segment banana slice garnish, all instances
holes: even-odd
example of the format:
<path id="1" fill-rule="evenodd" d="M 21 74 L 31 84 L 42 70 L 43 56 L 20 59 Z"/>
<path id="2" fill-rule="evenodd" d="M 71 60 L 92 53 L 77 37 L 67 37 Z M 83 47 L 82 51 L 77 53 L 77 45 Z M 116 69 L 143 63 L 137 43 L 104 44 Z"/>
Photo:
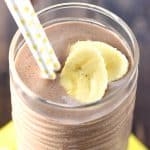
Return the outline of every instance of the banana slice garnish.
<path id="1" fill-rule="evenodd" d="M 129 65 L 128 61 L 124 54 L 123 54 L 115 48 L 107 44 L 102 42 L 92 41 L 79 41 L 75 43 L 75 44 L 71 46 L 69 55 L 62 70 L 60 78 L 60 82 L 61 84 L 69 95 L 73 97 L 78 101 L 85 104 L 94 102 L 100 100 L 104 95 L 107 88 L 108 82 L 114 81 L 119 79 L 125 75 L 127 73 Z"/>
<path id="2" fill-rule="evenodd" d="M 107 88 L 108 79 L 107 72 L 104 61 L 103 57 L 102 57 L 97 48 L 94 48 L 90 46 L 88 46 L 81 49 L 77 49 L 70 53 L 66 61 L 63 69 L 61 73 L 61 84 L 70 96 L 72 96 L 81 103 L 89 103 L 94 102 L 102 98 Z"/>

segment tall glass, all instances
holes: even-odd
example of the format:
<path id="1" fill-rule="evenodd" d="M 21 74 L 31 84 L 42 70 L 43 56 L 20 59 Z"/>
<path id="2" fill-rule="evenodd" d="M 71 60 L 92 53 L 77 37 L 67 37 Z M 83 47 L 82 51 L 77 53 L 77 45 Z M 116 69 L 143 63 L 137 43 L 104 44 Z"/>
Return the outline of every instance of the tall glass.
<path id="1" fill-rule="evenodd" d="M 88 4 L 80 3 L 63 3 L 48 7 L 38 13 L 40 20 L 44 27 L 57 22 L 65 22 L 73 20 L 93 23 L 94 24 L 101 25 L 118 34 L 128 46 L 128 48 L 132 56 L 133 63 L 127 75 L 120 81 L 113 85 L 119 87 L 110 92 L 99 102 L 88 105 L 72 107 L 65 105 L 56 103 L 51 101 L 47 101 L 33 93 L 22 81 L 17 72 L 15 66 L 15 58 L 18 51 L 25 41 L 18 30 L 14 36 L 11 43 L 9 56 L 10 78 L 10 82 L 12 106 L 12 115 L 14 123 L 16 129 L 18 150 L 29 150 L 33 149 L 40 150 L 110 150 L 126 150 L 127 148 L 128 139 L 131 129 L 137 83 L 139 52 L 138 44 L 132 32 L 126 24 L 120 18 L 109 11 L 103 8 Z"/>

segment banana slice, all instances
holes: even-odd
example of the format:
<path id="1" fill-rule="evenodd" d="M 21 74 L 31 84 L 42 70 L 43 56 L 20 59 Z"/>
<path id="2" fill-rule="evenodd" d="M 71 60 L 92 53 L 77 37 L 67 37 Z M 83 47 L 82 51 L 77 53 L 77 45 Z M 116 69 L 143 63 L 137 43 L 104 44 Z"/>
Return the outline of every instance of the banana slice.
<path id="1" fill-rule="evenodd" d="M 108 78 L 109 82 L 117 80 L 124 76 L 127 73 L 129 65 L 128 61 L 124 54 L 123 54 L 115 48 L 105 43 L 96 41 L 78 41 L 70 48 L 71 52 L 77 49 L 81 49 L 88 46 L 95 48 L 97 48 L 103 57 L 105 62 L 106 67 L 108 75 Z"/>
<path id="2" fill-rule="evenodd" d="M 94 102 L 101 99 L 105 93 L 106 87 L 107 89 L 108 79 L 107 72 L 104 61 L 103 57 L 102 57 L 97 48 L 93 48 L 93 46 L 85 45 L 87 46 L 81 47 L 83 48 L 78 48 L 70 53 L 66 61 L 63 69 L 60 76 L 60 82 L 69 95 L 74 97 L 78 101 L 85 104 L 89 103 Z"/>

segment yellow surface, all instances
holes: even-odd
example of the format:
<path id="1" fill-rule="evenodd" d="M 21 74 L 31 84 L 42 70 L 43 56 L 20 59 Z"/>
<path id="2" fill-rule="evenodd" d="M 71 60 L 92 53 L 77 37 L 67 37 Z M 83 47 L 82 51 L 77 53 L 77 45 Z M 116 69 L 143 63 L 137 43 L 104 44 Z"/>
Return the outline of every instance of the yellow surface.
<path id="1" fill-rule="evenodd" d="M 16 137 L 15 136 L 15 132 L 13 127 L 13 123 L 11 121 L 10 123 L 6 125 L 6 126 L 1 129 L 0 130 L 0 150 L 16 150 L 16 145 L 15 141 Z"/>
<path id="2" fill-rule="evenodd" d="M 14 130 L 13 123 L 11 122 L 9 123 L 4 127 L 1 129 L 0 130 L 0 150 L 16 150 L 16 143 L 15 139 L 16 139 Z M 128 150 L 148 150 L 134 135 L 131 135 L 129 139 L 129 145 Z"/>

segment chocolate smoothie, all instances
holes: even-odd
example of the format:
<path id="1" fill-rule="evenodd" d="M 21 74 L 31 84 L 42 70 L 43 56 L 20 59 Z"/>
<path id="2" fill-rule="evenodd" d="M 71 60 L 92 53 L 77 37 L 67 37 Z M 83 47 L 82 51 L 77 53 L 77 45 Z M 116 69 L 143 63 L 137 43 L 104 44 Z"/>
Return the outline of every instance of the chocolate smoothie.
<path id="1" fill-rule="evenodd" d="M 35 149 L 38 150 L 94 150 L 126 150 L 128 137 L 130 133 L 135 96 L 136 87 L 132 86 L 135 81 L 127 87 L 124 86 L 124 79 L 128 74 L 121 79 L 110 84 L 103 99 L 93 106 L 81 107 L 75 107 L 80 105 L 76 100 L 68 95 L 60 84 L 59 79 L 60 72 L 57 73 L 57 79 L 53 81 L 42 78 L 40 71 L 29 49 L 25 43 L 19 50 L 15 59 L 15 66 L 20 79 L 21 79 L 26 88 L 34 93 L 34 98 L 19 91 L 17 86 L 15 87 L 11 86 L 12 100 L 13 111 L 12 113 L 17 133 L 19 148 L 27 150 Z M 124 53 L 128 59 L 130 64 L 129 73 L 132 66 L 132 56 L 129 51 L 128 46 L 119 35 L 102 26 L 91 23 L 89 23 L 78 21 L 69 21 L 65 22 L 52 24 L 45 28 L 48 37 L 53 46 L 57 56 L 63 66 L 69 52 L 69 47 L 75 42 L 81 40 L 86 40 L 101 41 L 111 45 Z M 110 96 L 105 103 L 105 98 L 114 91 L 119 91 L 117 96 L 119 100 L 115 101 Z M 122 100 L 122 93 L 126 91 L 131 87 L 131 91 Z M 12 80 L 10 84 L 14 84 Z M 36 96 L 40 98 L 36 100 Z"/>
<path id="2" fill-rule="evenodd" d="M 119 50 L 126 54 L 130 62 L 131 60 L 130 55 L 126 45 L 123 42 L 118 36 L 111 31 L 97 25 L 91 24 L 92 23 L 76 22 L 68 22 L 64 23 L 58 23 L 50 26 L 46 28 L 46 32 L 49 38 L 49 40 L 52 44 L 60 62 L 62 65 L 62 69 L 69 52 L 69 47 L 74 43 L 81 40 L 85 40 L 102 41 L 111 45 L 115 47 Z M 16 68 L 19 75 L 22 80 L 28 87 L 32 91 L 41 97 L 42 97 L 48 100 L 54 101 L 56 103 L 61 104 L 76 105 L 75 100 L 67 95 L 64 89 L 60 86 L 59 79 L 59 72 L 58 75 L 57 73 L 58 77 L 55 81 L 43 79 L 41 76 L 41 73 L 30 51 L 27 46 L 28 45 L 24 45 L 19 51 L 16 57 Z"/>

